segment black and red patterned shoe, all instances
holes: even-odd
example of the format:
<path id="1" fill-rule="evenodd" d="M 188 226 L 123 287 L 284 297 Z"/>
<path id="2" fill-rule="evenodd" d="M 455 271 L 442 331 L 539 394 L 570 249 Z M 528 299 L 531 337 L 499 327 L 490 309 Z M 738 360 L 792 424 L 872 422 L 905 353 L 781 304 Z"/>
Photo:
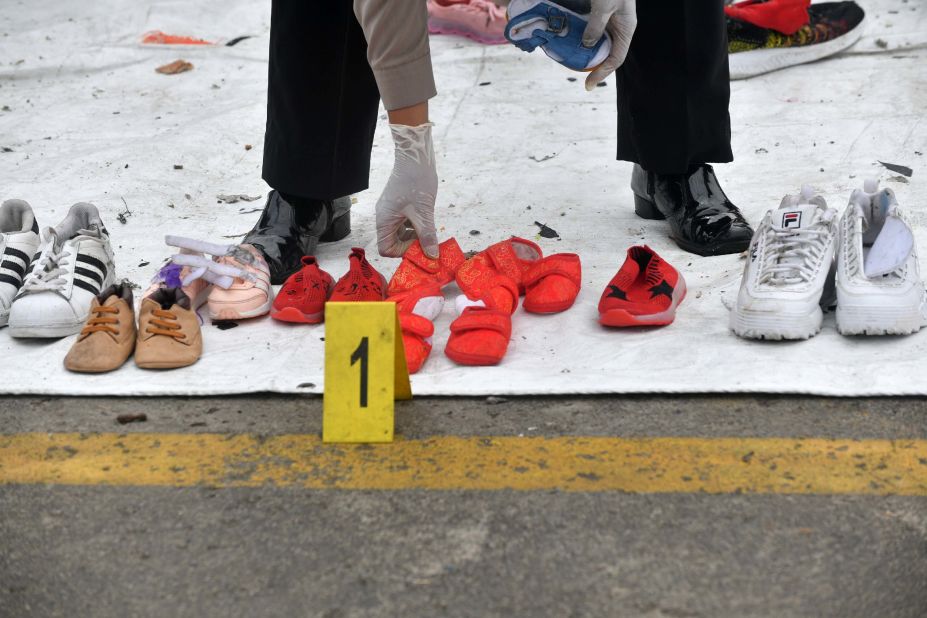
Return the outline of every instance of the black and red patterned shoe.
<path id="1" fill-rule="evenodd" d="M 360 248 L 353 248 L 349 257 L 349 271 L 337 281 L 328 302 L 371 302 L 382 301 L 386 299 L 387 284 L 384 276 L 380 273 L 367 261 L 364 250 Z"/>
<path id="2" fill-rule="evenodd" d="M 606 326 L 623 327 L 668 325 L 674 321 L 676 308 L 686 296 L 686 282 L 679 272 L 647 246 L 630 246 L 625 262 L 609 283 L 601 296 L 598 308 L 600 316 L 599 322 Z"/>
<path id="3" fill-rule="evenodd" d="M 862 34 L 865 11 L 853 1 L 828 2 L 811 4 L 809 0 L 746 0 L 726 7 L 730 71 L 731 79 L 743 79 L 788 67 L 815 61 L 837 54 L 857 42 Z"/>
<path id="4" fill-rule="evenodd" d="M 324 321 L 324 306 L 334 285 L 334 281 L 330 274 L 320 268 L 314 256 L 304 256 L 301 260 L 302 268 L 287 279 L 274 300 L 270 313 L 273 319 L 286 322 L 316 324 Z"/>

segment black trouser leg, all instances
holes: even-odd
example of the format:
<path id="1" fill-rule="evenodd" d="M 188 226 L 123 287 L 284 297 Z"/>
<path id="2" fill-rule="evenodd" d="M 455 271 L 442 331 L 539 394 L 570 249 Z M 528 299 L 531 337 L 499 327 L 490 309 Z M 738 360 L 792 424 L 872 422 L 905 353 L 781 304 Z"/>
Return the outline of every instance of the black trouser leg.
<path id="1" fill-rule="evenodd" d="M 368 185 L 371 147 L 377 119 L 379 93 L 366 57 L 367 45 L 363 32 L 355 17 L 351 0 L 272 0 L 267 116 L 262 178 L 272 187 L 284 194 L 322 200 L 329 200 L 364 190 Z"/>
<path id="2" fill-rule="evenodd" d="M 637 4 L 638 24 L 626 61 L 616 74 L 618 97 L 618 158 L 640 164 L 646 170 L 661 174 L 683 174 L 694 164 L 731 161 L 729 104 L 730 92 L 726 26 L 722 0 L 639 0 Z"/>

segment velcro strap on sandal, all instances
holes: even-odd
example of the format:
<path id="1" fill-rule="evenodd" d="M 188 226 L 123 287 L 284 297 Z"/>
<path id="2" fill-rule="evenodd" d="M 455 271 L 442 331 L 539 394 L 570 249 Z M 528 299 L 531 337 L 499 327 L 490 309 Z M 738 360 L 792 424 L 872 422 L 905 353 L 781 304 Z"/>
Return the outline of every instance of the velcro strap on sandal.
<path id="1" fill-rule="evenodd" d="M 434 259 L 427 256 L 424 252 L 420 243 L 417 241 L 410 245 L 403 255 L 403 261 L 408 262 L 430 274 L 437 274 L 441 267 L 439 259 Z"/>
<path id="2" fill-rule="evenodd" d="M 468 307 L 460 316 L 451 323 L 450 327 L 451 333 L 458 333 L 476 330 L 489 330 L 497 332 L 507 337 L 511 336 L 511 317 L 508 313 L 497 310 L 478 307 Z"/>
<path id="3" fill-rule="evenodd" d="M 434 326 L 432 322 L 425 318 L 416 314 L 410 313 L 401 313 L 399 316 L 400 327 L 403 333 L 417 336 L 423 338 L 431 337 L 434 333 Z"/>
<path id="4" fill-rule="evenodd" d="M 448 277 L 448 281 L 452 280 L 457 271 L 467 259 L 455 238 L 450 238 L 439 245 L 440 253 L 439 259 L 440 265 L 447 273 Z"/>
<path id="5" fill-rule="evenodd" d="M 489 247 L 486 252 L 492 261 L 497 271 L 513 280 L 518 284 L 522 281 L 522 269 L 521 264 L 510 242 L 504 241 Z"/>
<path id="6" fill-rule="evenodd" d="M 582 282 L 580 257 L 576 254 L 568 254 L 564 253 L 551 255 L 538 261 L 529 268 L 525 276 L 525 285 L 530 286 L 538 282 L 542 279 L 553 274 L 564 276 L 580 287 Z"/>

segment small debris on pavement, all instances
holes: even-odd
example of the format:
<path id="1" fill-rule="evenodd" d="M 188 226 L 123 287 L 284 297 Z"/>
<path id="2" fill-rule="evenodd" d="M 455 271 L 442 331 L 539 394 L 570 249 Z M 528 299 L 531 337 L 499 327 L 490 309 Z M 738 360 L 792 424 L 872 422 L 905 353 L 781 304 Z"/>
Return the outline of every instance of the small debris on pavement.
<path id="1" fill-rule="evenodd" d="M 877 38 L 875 42 L 875 45 L 881 49 L 885 49 L 888 47 L 888 43 L 884 40 L 885 39 Z"/>
<path id="2" fill-rule="evenodd" d="M 144 262 L 139 263 L 138 267 L 140 268 L 143 267 L 150 265 L 150 262 L 146 261 L 142 261 Z"/>
<path id="3" fill-rule="evenodd" d="M 7 153 L 13 152 L 13 149 L 8 147 L 2 147 L 1 149 L 0 147 L 0 152 Z"/>
<path id="4" fill-rule="evenodd" d="M 155 69 L 157 73 L 168 75 L 178 74 L 192 70 L 194 67 L 192 63 L 181 59 L 175 61 L 161 66 Z"/>
<path id="5" fill-rule="evenodd" d="M 246 151 L 249 151 L 254 147 L 250 144 L 246 144 L 245 143 L 244 148 Z"/>
<path id="6" fill-rule="evenodd" d="M 174 170 L 183 170 L 184 168 L 185 167 L 181 164 L 174 164 L 173 167 Z"/>
<path id="7" fill-rule="evenodd" d="M 540 229 L 539 233 L 541 237 L 551 239 L 560 237 L 557 231 L 549 227 L 545 224 L 535 221 L 534 225 L 538 226 Z"/>
<path id="8" fill-rule="evenodd" d="M 165 33 L 161 31 L 151 31 L 144 34 L 141 41 L 144 44 L 179 45 L 213 45 L 213 42 L 208 41 L 189 36 L 181 35 L 173 35 Z"/>
<path id="9" fill-rule="evenodd" d="M 559 153 L 552 153 L 554 154 L 545 155 L 539 158 L 534 155 L 529 156 L 529 159 L 539 163 L 547 161 L 552 159 L 556 157 Z"/>
<path id="10" fill-rule="evenodd" d="M 316 384 L 309 382 L 304 382 L 306 383 L 301 383 L 297 385 L 297 388 L 315 388 Z"/>
<path id="11" fill-rule="evenodd" d="M 218 203 L 234 204 L 240 201 L 244 201 L 249 202 L 258 200 L 262 196 L 250 196 L 246 194 L 218 194 L 217 196 Z"/>
<path id="12" fill-rule="evenodd" d="M 882 161 L 877 161 L 887 169 L 898 174 L 908 177 L 910 177 L 914 174 L 912 168 L 903 165 L 884 162 Z"/>
<path id="13" fill-rule="evenodd" d="M 480 235 L 481 232 L 478 230 L 474 230 L 476 229 L 472 230 L 468 233 L 472 236 L 476 236 Z"/>
<path id="14" fill-rule="evenodd" d="M 124 424 L 140 422 L 147 422 L 147 415 L 144 413 L 137 413 L 135 414 L 121 414 L 116 417 L 117 422 L 124 425 Z"/>
<path id="15" fill-rule="evenodd" d="M 488 396 L 485 401 L 486 404 L 491 405 L 503 404 L 508 402 L 507 398 L 495 396 Z"/>

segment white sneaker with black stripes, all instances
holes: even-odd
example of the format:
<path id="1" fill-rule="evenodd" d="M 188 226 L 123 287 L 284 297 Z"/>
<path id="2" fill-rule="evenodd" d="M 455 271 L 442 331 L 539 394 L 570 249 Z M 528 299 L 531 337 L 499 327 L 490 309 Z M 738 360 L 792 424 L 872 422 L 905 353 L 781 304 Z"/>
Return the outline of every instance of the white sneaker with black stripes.
<path id="1" fill-rule="evenodd" d="M 14 337 L 54 338 L 67 336 L 79 332 L 88 316 L 92 299 L 104 289 L 113 284 L 115 279 L 114 257 L 107 231 L 100 218 L 97 208 L 90 203 L 76 203 L 59 225 L 45 230 L 41 250 L 26 272 L 27 276 L 12 305 L 9 317 L 10 334 Z"/>
<path id="2" fill-rule="evenodd" d="M 7 325 L 11 305 L 16 294 L 21 287 L 27 271 L 40 244 L 39 228 L 32 210 L 28 203 L 22 200 L 7 200 L 0 205 L 0 328 Z"/>

